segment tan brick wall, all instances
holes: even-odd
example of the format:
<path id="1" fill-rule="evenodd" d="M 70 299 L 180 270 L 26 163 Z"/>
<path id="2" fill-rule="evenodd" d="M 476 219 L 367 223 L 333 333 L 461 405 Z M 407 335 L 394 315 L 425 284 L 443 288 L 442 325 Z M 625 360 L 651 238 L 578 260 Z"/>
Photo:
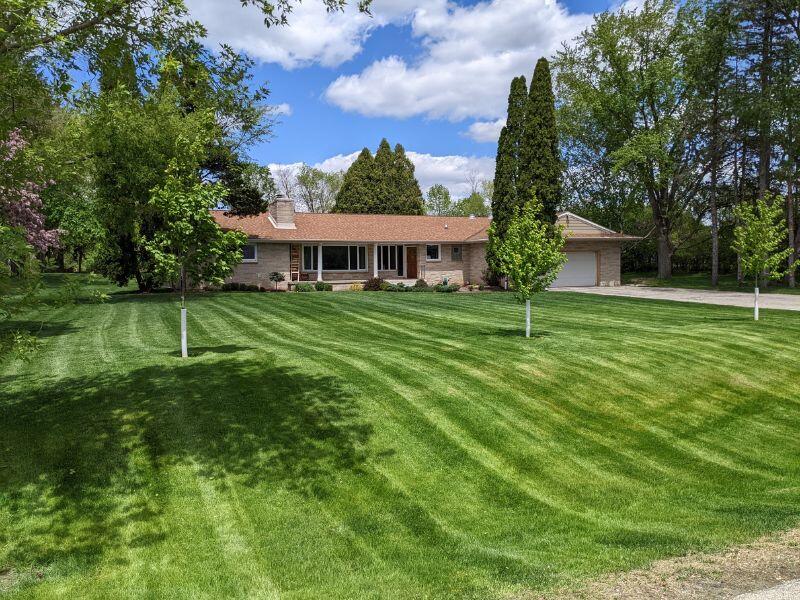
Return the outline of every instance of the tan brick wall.
<path id="1" fill-rule="evenodd" d="M 462 255 L 461 260 L 453 261 L 452 256 L 452 249 L 455 244 L 441 244 L 440 253 L 441 261 L 427 261 L 426 245 L 418 245 L 419 271 L 420 277 L 424 278 L 429 284 L 434 285 L 442 282 L 445 277 L 449 283 L 463 285 L 468 279 L 467 274 L 469 266 L 469 261 L 466 244 L 456 244 L 462 248 Z"/>
<path id="2" fill-rule="evenodd" d="M 619 242 L 609 241 L 576 241 L 567 240 L 565 247 L 565 252 L 588 252 L 593 251 L 599 253 L 599 285 L 604 286 L 616 286 L 621 285 L 621 246 Z"/>
<path id="3" fill-rule="evenodd" d="M 467 278 L 470 284 L 483 284 L 487 283 L 483 279 L 483 272 L 488 269 L 486 258 L 486 243 L 476 243 L 465 246 L 465 255 L 469 257 L 468 264 Z"/>
<path id="4" fill-rule="evenodd" d="M 236 266 L 233 275 L 225 281 L 260 285 L 266 287 L 274 287 L 273 283 L 269 281 L 269 274 L 275 271 L 282 272 L 286 280 L 277 287 L 286 289 L 290 270 L 290 245 L 274 243 L 257 243 L 257 262 L 251 263 L 242 263 Z"/>

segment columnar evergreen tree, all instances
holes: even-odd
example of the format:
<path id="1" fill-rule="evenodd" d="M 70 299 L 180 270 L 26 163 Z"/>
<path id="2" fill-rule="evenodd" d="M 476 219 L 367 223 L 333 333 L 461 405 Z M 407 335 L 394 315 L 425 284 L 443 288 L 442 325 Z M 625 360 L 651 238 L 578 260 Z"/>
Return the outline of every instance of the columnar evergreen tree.
<path id="1" fill-rule="evenodd" d="M 546 58 L 542 57 L 537 63 L 533 75 L 525 109 L 525 118 L 523 135 L 520 147 L 518 193 L 524 198 L 530 198 L 533 193 L 541 202 L 543 218 L 552 223 L 556 221 L 556 212 L 562 201 L 561 164 L 559 153 L 555 114 L 555 102 L 549 64 Z"/>
<path id="2" fill-rule="evenodd" d="M 386 213 L 391 212 L 387 209 L 393 205 L 396 200 L 397 186 L 395 179 L 395 174 L 394 155 L 390 145 L 384 137 L 380 143 L 375 155 L 370 176 L 371 185 L 373 186 L 374 204 L 371 211 L 377 213 Z"/>
<path id="3" fill-rule="evenodd" d="M 375 192 L 372 180 L 374 157 L 368 148 L 364 148 L 357 158 L 346 172 L 334 206 L 332 212 L 337 213 L 372 213 L 375 205 Z"/>
<path id="4" fill-rule="evenodd" d="M 393 171 L 395 186 L 393 201 L 387 206 L 389 214 L 400 214 L 421 215 L 425 213 L 423 196 L 418 182 L 415 176 L 415 166 L 406 155 L 404 148 L 401 144 L 397 144 L 394 149 L 393 164 Z"/>
<path id="5" fill-rule="evenodd" d="M 498 238 L 503 237 L 513 214 L 518 205 L 517 188 L 519 168 L 519 150 L 522 138 L 527 90 L 526 81 L 524 75 L 512 79 L 508 102 L 507 121 L 501 132 L 498 145 L 494 183 L 494 190 L 492 196 L 492 210 L 493 220 Z"/>

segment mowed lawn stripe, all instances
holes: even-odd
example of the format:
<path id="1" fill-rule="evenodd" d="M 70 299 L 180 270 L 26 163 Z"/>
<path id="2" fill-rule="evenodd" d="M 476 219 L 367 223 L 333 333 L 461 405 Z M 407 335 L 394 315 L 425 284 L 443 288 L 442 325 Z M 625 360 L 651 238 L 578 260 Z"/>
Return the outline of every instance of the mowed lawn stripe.
<path id="1" fill-rule="evenodd" d="M 0 548 L 0 562 L 18 569 L 44 568 L 44 579 L 17 577 L 17 595 L 200 597 L 204 596 L 359 597 L 494 597 L 571 582 L 604 571 L 637 566 L 656 557 L 740 541 L 798 521 L 800 468 L 791 449 L 799 419 L 791 385 L 800 366 L 788 340 L 800 333 L 799 324 L 781 312 L 766 311 L 762 323 L 749 323 L 747 310 L 545 293 L 534 305 L 534 340 L 519 336 L 523 310 L 505 294 L 228 294 L 191 295 L 189 301 L 190 359 L 178 359 L 178 306 L 174 296 L 116 296 L 111 304 L 59 308 L 58 321 L 70 327 L 46 340 L 42 355 L 27 365 L 9 365 L 0 375 L 0 415 L 11 424 L 0 465 L 11 455 L 21 458 L 0 473 L 0 523 L 12 524 Z M 54 519 L 62 524 L 56 534 L 42 533 Z M 79 533 L 91 527 L 100 545 Z"/>

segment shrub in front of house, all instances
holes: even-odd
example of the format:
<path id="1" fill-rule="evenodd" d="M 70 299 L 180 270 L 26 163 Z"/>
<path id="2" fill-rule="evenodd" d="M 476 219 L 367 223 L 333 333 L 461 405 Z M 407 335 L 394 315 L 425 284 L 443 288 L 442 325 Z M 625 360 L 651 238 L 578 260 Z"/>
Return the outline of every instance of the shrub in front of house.
<path id="1" fill-rule="evenodd" d="M 374 277 L 369 279 L 364 283 L 363 288 L 364 291 L 381 291 L 382 287 L 381 286 L 386 282 L 382 278 Z"/>
<path id="2" fill-rule="evenodd" d="M 317 281 L 314 285 L 316 291 L 331 291 L 333 290 L 333 286 L 330 282 Z"/>
<path id="3" fill-rule="evenodd" d="M 349 285 L 349 290 L 353 292 L 359 292 L 364 290 L 364 285 L 359 283 L 353 283 Z"/>
<path id="4" fill-rule="evenodd" d="M 314 292 L 315 290 L 314 286 L 310 283 L 306 282 L 300 282 L 295 285 L 294 290 L 296 292 Z"/>
<path id="5" fill-rule="evenodd" d="M 412 287 L 405 285 L 402 281 L 396 284 L 392 284 L 385 281 L 382 289 L 389 292 L 408 292 L 412 291 Z"/>
<path id="6" fill-rule="evenodd" d="M 436 292 L 445 293 L 452 293 L 458 291 L 460 288 L 460 286 L 456 284 L 445 284 L 444 283 L 433 286 L 433 290 Z"/>
<path id="7" fill-rule="evenodd" d="M 417 279 L 413 287 L 416 288 L 421 289 L 425 289 L 429 288 L 429 286 L 427 282 L 423 279 Z"/>

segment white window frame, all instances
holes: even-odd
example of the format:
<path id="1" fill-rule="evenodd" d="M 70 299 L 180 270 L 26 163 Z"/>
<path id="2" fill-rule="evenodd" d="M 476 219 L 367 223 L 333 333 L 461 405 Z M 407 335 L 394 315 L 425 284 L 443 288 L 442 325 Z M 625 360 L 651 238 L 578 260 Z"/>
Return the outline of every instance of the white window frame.
<path id="1" fill-rule="evenodd" d="M 378 247 L 378 271 L 397 271 L 397 245 L 385 244 L 380 244 Z M 389 249 L 386 251 L 387 261 L 384 261 L 384 249 Z M 391 265 L 394 261 L 394 266 Z"/>
<path id="2" fill-rule="evenodd" d="M 244 253 L 242 263 L 258 263 L 258 244 L 253 242 L 253 243 L 248 242 L 243 245 L 246 246 L 252 246 L 254 250 L 254 256 L 252 259 L 248 259 L 244 258 Z"/>
<path id="3" fill-rule="evenodd" d="M 337 243 L 335 244 L 303 244 L 301 250 L 301 272 L 306 273 L 316 273 L 318 269 L 307 269 L 305 265 L 305 248 L 312 248 L 312 266 L 317 257 L 318 249 L 320 246 L 324 247 L 328 246 L 335 247 L 344 247 L 348 248 L 348 266 L 350 263 L 350 256 L 349 254 L 351 246 L 356 248 L 356 264 L 359 265 L 360 261 L 360 248 L 364 247 L 364 263 L 360 268 L 354 269 L 324 269 L 324 255 L 322 262 L 322 273 L 339 273 L 364 272 L 368 272 L 368 265 L 367 248 L 365 244 L 355 244 Z"/>
<path id="4" fill-rule="evenodd" d="M 426 244 L 426 262 L 441 262 L 442 259 L 441 244 Z M 433 259 L 428 256 L 428 247 L 437 247 L 437 254 L 438 258 Z"/>

